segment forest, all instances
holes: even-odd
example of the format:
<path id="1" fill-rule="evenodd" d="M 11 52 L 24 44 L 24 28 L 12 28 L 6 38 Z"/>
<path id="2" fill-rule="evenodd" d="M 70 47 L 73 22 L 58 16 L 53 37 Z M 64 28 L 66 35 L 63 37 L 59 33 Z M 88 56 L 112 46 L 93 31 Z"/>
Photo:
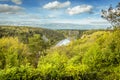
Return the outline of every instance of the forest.
<path id="1" fill-rule="evenodd" d="M 115 12 L 111 14 L 112 8 L 110 7 L 108 11 L 102 10 L 102 17 L 107 20 L 112 24 L 112 29 L 107 30 L 56 30 L 52 30 L 35 27 L 11 26 L 0 26 L 0 80 L 119 80 L 120 78 L 120 17 L 120 13 Z M 55 47 L 55 44 L 61 40 L 62 40 L 69 37 L 73 39 L 72 40 L 69 45 L 63 46 Z M 117 10 L 120 10 L 120 6 L 118 6 Z M 109 16 L 105 14 L 110 13 Z M 71 32 L 71 34 L 68 33 Z"/>

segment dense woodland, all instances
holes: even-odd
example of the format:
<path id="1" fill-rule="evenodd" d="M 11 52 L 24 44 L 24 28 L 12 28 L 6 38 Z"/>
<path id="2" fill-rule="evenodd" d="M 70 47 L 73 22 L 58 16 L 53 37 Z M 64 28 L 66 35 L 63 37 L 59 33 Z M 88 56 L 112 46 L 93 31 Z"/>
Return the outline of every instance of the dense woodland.
<path id="1" fill-rule="evenodd" d="M 120 77 L 119 71 L 120 65 L 119 67 L 120 53 L 120 35 L 119 30 L 99 31 L 88 31 L 84 32 L 82 37 L 76 40 L 75 40 L 68 45 L 66 46 L 57 47 L 53 47 L 53 45 L 49 45 L 48 41 L 43 40 L 42 36 L 39 36 L 41 35 L 35 33 L 31 36 L 27 37 L 25 37 L 25 40 L 28 39 L 27 42 L 22 39 L 23 41 L 19 38 L 25 36 L 23 35 L 17 35 L 13 34 L 9 34 L 12 33 L 12 29 L 17 27 L 2 27 L 5 31 L 7 28 L 9 29 L 8 34 L 4 34 L 4 32 L 1 33 L 3 33 L 1 38 L 0 39 L 0 78 L 6 80 L 54 80 L 52 79 L 61 80 L 72 80 L 74 79 L 79 80 L 77 79 L 86 80 L 91 80 L 95 79 L 99 80 L 103 79 L 108 80 L 119 79 Z M 21 27 L 17 30 L 23 31 L 29 28 L 23 27 Z M 3 31 L 2 29 L 0 30 Z"/>
<path id="2" fill-rule="evenodd" d="M 5 37 L 18 37 L 20 41 L 22 41 L 24 43 L 28 43 L 28 39 L 31 37 L 32 37 L 37 34 L 38 35 L 42 37 L 44 37 L 42 38 L 46 40 L 47 38 L 48 40 L 51 44 L 52 45 L 56 43 L 56 42 L 61 40 L 65 38 L 63 34 L 60 33 L 53 30 L 45 29 L 41 28 L 37 28 L 36 26 L 36 28 L 30 27 L 26 27 L 18 26 L 20 27 L 16 26 L 0 26 L 0 38 Z"/>
<path id="3" fill-rule="evenodd" d="M 57 42 L 69 36 L 70 36 L 68 31 L 58 30 L 56 31 L 38 28 L 26 27 L 18 27 L 6 26 L 8 27 L 2 26 L 0 28 L 0 80 L 52 80 L 119 80 L 120 78 L 120 32 L 119 19 L 117 24 L 116 26 L 116 22 L 112 21 L 110 22 L 115 25 L 113 25 L 113 29 L 109 30 L 95 30 L 83 31 L 80 35 L 80 31 L 76 31 L 78 32 L 76 40 L 73 40 L 70 44 L 65 46 L 55 47 L 54 46 Z M 119 18 L 119 16 L 117 13 L 108 15 L 104 15 L 106 11 L 103 11 L 103 16 L 106 20 L 108 18 L 112 20 L 113 18 L 110 16 L 118 15 Z"/>

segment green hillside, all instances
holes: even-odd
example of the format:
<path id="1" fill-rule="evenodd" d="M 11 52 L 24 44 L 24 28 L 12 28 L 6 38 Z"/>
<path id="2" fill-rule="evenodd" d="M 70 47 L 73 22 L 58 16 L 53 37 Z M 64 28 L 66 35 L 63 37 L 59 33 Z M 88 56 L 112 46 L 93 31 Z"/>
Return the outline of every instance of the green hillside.
<path id="1" fill-rule="evenodd" d="M 0 41 L 0 80 L 4 79 L 5 80 L 112 80 L 114 79 L 119 80 L 120 78 L 120 49 L 120 30 L 101 31 L 95 30 L 97 31 L 85 31 L 82 36 L 79 39 L 72 41 L 69 45 L 65 46 L 55 47 L 49 48 L 51 47 L 49 41 L 47 41 L 43 40 L 42 35 L 44 35 L 50 40 L 55 39 L 55 41 L 59 41 L 60 39 L 64 38 L 64 36 L 57 39 L 60 36 L 58 35 L 62 36 L 63 35 L 57 32 L 59 31 L 55 31 L 37 28 L 23 27 L 0 27 L 1 36 Z M 57 36 L 51 36 L 51 34 L 50 33 Z M 24 40 L 29 39 L 26 41 Z M 52 33 L 57 33 L 55 34 Z"/>
<path id="2" fill-rule="evenodd" d="M 0 80 L 120 80 L 120 0 L 53 0 L 0 0 Z M 8 26 L 10 25 L 17 25 L 15 26 Z M 42 26 L 43 28 L 39 27 Z"/>
<path id="3" fill-rule="evenodd" d="M 65 38 L 63 34 L 60 33 L 53 30 L 46 29 L 40 28 L 34 27 L 36 28 L 32 27 L 26 27 L 18 26 L 20 27 L 16 26 L 0 26 L 0 38 L 5 37 L 18 37 L 19 39 L 20 40 L 24 43 L 28 43 L 28 38 L 33 36 L 34 34 L 38 34 L 38 35 L 46 37 L 52 45 L 61 40 Z"/>

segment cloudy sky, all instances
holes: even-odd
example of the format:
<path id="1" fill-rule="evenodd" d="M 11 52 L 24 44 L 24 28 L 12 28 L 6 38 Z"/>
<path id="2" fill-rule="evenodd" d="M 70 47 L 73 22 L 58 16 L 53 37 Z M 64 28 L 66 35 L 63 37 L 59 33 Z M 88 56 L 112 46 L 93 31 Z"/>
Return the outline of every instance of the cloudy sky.
<path id="1" fill-rule="evenodd" d="M 107 24 L 109 25 L 106 20 L 105 20 L 100 17 L 100 13 L 101 9 L 105 9 L 109 8 L 109 7 L 111 3 L 114 8 L 120 0 L 0 0 L 0 23 L 1 25 L 6 24 L 14 24 L 18 25 L 24 23 L 31 25 L 36 24 L 56 23 L 70 23 L 84 25 L 102 25 Z M 13 23 L 11 23 L 12 21 Z"/>

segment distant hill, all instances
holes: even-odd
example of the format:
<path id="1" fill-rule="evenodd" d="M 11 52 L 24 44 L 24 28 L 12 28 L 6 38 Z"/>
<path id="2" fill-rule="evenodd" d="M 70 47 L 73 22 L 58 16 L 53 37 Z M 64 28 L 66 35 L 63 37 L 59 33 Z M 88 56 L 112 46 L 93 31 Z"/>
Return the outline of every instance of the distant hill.
<path id="1" fill-rule="evenodd" d="M 86 30 L 91 29 L 106 29 L 107 27 L 111 27 L 109 25 L 105 25 L 97 24 L 97 23 L 94 25 L 84 24 L 86 25 L 82 24 L 84 25 L 70 23 L 41 23 L 43 24 L 36 22 L 33 23 L 35 24 L 30 24 L 30 22 L 21 22 L 23 23 L 11 22 L 13 21 L 9 22 L 11 21 L 7 22 L 2 21 L 1 20 L 0 25 L 8 25 L 21 26 L 27 26 L 36 27 L 40 27 L 50 29 L 55 29 L 53 30 L 60 29 L 73 29 L 80 30 L 84 30 L 88 29 Z"/>
<path id="2" fill-rule="evenodd" d="M 102 26 L 104 25 L 101 25 L 97 24 L 99 25 L 86 25 L 88 24 L 84 25 L 77 24 L 67 23 L 49 23 L 47 24 L 40 24 L 35 26 L 39 26 L 39 25 L 43 27 L 43 28 L 52 29 L 66 29 L 73 30 L 71 29 L 78 30 L 82 30 L 95 29 L 105 29 L 110 26 L 106 25 Z"/>
<path id="3" fill-rule="evenodd" d="M 16 36 L 20 38 L 21 38 L 22 41 L 24 41 L 24 43 L 27 43 L 27 39 L 35 34 L 39 34 L 39 35 L 43 36 L 44 39 L 48 39 L 48 42 L 49 40 L 51 44 L 54 44 L 59 41 L 65 38 L 65 37 L 62 33 L 52 30 L 40 28 L 32 27 L 22 27 L 18 26 L 20 27 L 16 26 L 0 26 L 0 38 L 3 37 L 16 37 Z"/>

